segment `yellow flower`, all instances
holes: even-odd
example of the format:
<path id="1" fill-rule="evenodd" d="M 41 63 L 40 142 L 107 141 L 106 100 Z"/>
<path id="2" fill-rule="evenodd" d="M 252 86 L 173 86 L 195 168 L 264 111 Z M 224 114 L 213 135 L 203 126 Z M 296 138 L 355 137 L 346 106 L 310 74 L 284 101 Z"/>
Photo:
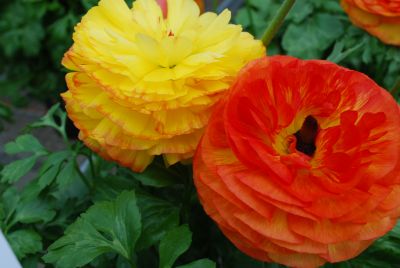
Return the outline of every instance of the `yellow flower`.
<path id="1" fill-rule="evenodd" d="M 212 13 L 200 14 L 198 5 L 192 0 L 168 0 L 168 15 L 164 18 L 161 9 L 155 0 L 136 0 L 130 10 L 123 0 L 102 0 L 84 16 L 75 29 L 73 46 L 64 56 L 63 65 L 72 71 L 65 76 L 69 90 L 61 95 L 65 101 L 68 114 L 80 131 L 79 138 L 89 147 L 107 159 L 115 161 L 136 171 L 142 171 L 150 164 L 154 156 L 163 154 L 166 163 L 171 164 L 192 157 L 214 105 L 229 87 L 238 71 L 248 62 L 265 54 L 265 50 L 261 42 L 255 40 L 250 34 L 243 32 L 240 26 L 229 24 L 231 14 L 227 9 L 219 15 Z"/>

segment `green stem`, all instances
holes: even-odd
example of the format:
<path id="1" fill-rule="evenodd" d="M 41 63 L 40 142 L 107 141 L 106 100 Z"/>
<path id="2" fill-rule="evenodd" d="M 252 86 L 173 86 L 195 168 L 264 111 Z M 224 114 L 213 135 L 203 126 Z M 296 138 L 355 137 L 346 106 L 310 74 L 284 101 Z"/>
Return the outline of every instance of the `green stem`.
<path id="1" fill-rule="evenodd" d="M 296 0 L 284 0 L 283 4 L 282 4 L 277 13 L 270 23 L 268 27 L 264 33 L 261 39 L 266 48 L 267 48 L 271 41 L 278 31 L 288 13 L 294 4 Z"/>
<path id="2" fill-rule="evenodd" d="M 396 99 L 398 96 L 400 89 L 400 77 L 399 77 L 394 85 L 389 91 L 392 96 Z"/>
<path id="3" fill-rule="evenodd" d="M 59 132 L 61 135 L 64 142 L 67 146 L 69 148 L 71 148 L 71 145 L 67 136 L 65 132 L 60 130 Z"/>

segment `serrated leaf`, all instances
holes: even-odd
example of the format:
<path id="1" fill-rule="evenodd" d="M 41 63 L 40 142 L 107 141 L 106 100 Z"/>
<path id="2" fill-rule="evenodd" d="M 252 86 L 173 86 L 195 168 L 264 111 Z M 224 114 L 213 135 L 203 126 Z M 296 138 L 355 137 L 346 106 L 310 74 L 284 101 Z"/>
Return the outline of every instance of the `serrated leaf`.
<path id="1" fill-rule="evenodd" d="M 314 9 L 314 7 L 312 3 L 308 0 L 297 0 L 287 16 L 287 20 L 292 20 L 296 23 L 300 23 L 301 22 L 311 14 L 313 13 Z"/>
<path id="2" fill-rule="evenodd" d="M 61 132 L 65 131 L 66 116 L 65 112 L 61 110 L 60 105 L 60 103 L 57 103 L 50 108 L 47 113 L 36 122 L 35 122 L 29 126 L 33 128 L 44 127 L 51 127 L 55 129 L 59 132 L 61 133 Z M 58 119 L 60 120 L 56 120 L 56 118 Z"/>
<path id="3" fill-rule="evenodd" d="M 144 172 L 140 173 L 134 173 L 133 176 L 144 185 L 148 186 L 159 187 L 164 187 L 176 184 L 177 180 L 171 173 L 167 168 L 161 167 L 155 164 L 149 166 Z"/>
<path id="4" fill-rule="evenodd" d="M 16 209 L 14 218 L 14 222 L 28 223 L 45 222 L 43 223 L 50 221 L 55 215 L 55 211 L 51 209 L 50 205 L 46 201 L 36 198 L 31 200 L 27 199 L 28 200 L 21 200 Z"/>
<path id="5" fill-rule="evenodd" d="M 39 181 L 38 182 L 40 186 L 42 189 L 51 184 L 52 182 L 56 177 L 58 173 L 59 169 L 59 167 L 57 166 L 53 166 L 48 169 L 39 177 Z"/>
<path id="6" fill-rule="evenodd" d="M 189 249 L 192 239 L 192 234 L 187 225 L 182 225 L 171 230 L 167 232 L 160 242 L 159 249 L 160 261 L 159 268 L 171 268 L 174 263 L 179 256 Z"/>
<path id="7" fill-rule="evenodd" d="M 75 167 L 73 160 L 71 160 L 67 162 L 61 170 L 57 177 L 57 183 L 61 188 L 66 186 L 72 183 L 77 178 L 79 178 L 79 175 Z"/>
<path id="8" fill-rule="evenodd" d="M 33 180 L 29 182 L 28 183 L 28 184 L 24 186 L 20 195 L 21 197 L 21 202 L 26 202 L 26 200 L 28 200 L 37 199 L 42 189 L 38 183 L 38 181 L 37 180 Z"/>
<path id="9" fill-rule="evenodd" d="M 14 187 L 9 187 L 3 194 L 1 200 L 3 205 L 4 211 L 4 217 L 9 219 L 14 212 L 17 207 L 18 203 L 19 203 L 20 197 L 17 191 Z M 3 225 L 5 224 L 4 222 Z"/>
<path id="10" fill-rule="evenodd" d="M 45 153 L 46 151 L 45 149 L 37 139 L 33 136 L 29 134 L 25 134 L 18 137 L 17 137 L 15 141 L 10 142 L 5 145 L 5 152 L 8 154 L 15 154 L 25 152 L 41 153 Z"/>
<path id="11" fill-rule="evenodd" d="M 322 56 L 323 51 L 332 45 L 334 41 L 342 35 L 344 31 L 342 22 L 336 16 L 324 13 L 319 13 L 316 15 L 311 17 L 299 24 L 290 24 L 283 37 L 282 44 L 283 48 L 287 51 L 288 54 L 304 59 L 319 58 Z"/>
<path id="12" fill-rule="evenodd" d="M 327 58 L 327 60 L 335 63 L 339 63 L 345 59 L 347 57 L 359 50 L 365 45 L 365 40 L 356 45 L 346 50 L 343 50 L 344 46 L 344 44 L 342 41 L 336 42 L 334 47 L 331 53 Z"/>
<path id="13" fill-rule="evenodd" d="M 46 160 L 41 168 L 41 173 L 45 172 L 48 169 L 53 166 L 58 166 L 63 162 L 71 157 L 71 151 L 67 150 L 63 150 L 65 151 L 59 151 L 52 153 L 48 155 Z"/>
<path id="14" fill-rule="evenodd" d="M 216 263 L 208 259 L 201 259 L 196 261 L 195 261 L 185 265 L 175 267 L 178 268 L 216 268 Z"/>
<path id="15" fill-rule="evenodd" d="M 179 222 L 179 209 L 170 203 L 166 201 L 160 199 L 149 195 L 138 194 L 138 204 L 141 212 L 142 218 L 142 234 L 137 244 L 137 250 L 145 249 L 157 243 L 164 236 L 166 232 L 173 228 L 178 226 Z"/>
<path id="16" fill-rule="evenodd" d="M 112 252 L 117 253 L 125 258 L 133 261 L 135 244 L 141 233 L 141 222 L 139 210 L 136 204 L 136 197 L 134 192 L 129 192 L 125 191 L 118 196 L 114 201 L 100 202 L 94 205 L 75 222 L 67 228 L 64 235 L 50 246 L 48 252 L 43 258 L 46 263 L 51 263 L 59 267 L 80 267 L 90 262 L 95 258 L 105 253 Z"/>
<path id="17" fill-rule="evenodd" d="M 34 155 L 33 156 L 15 161 L 5 166 L 1 172 L 1 182 L 6 183 L 14 183 L 29 172 L 33 167 L 35 164 L 38 157 L 38 156 Z"/>
<path id="18" fill-rule="evenodd" d="M 39 184 L 42 189 L 51 184 L 57 176 L 58 173 L 63 162 L 70 158 L 71 156 L 71 152 L 69 151 L 58 151 L 60 152 L 51 153 L 47 158 L 40 170 L 38 181 L 39 181 Z"/>
<path id="19" fill-rule="evenodd" d="M 42 240 L 39 234 L 32 230 L 18 230 L 8 234 L 6 237 L 11 247 L 16 255 L 20 260 L 29 254 L 33 254 L 38 252 L 42 250 Z"/>
<path id="20" fill-rule="evenodd" d="M 280 7 L 271 0 L 250 0 L 250 5 L 239 9 L 234 19 L 236 23 L 241 24 L 245 28 L 246 28 L 250 31 L 255 31 L 251 33 L 257 36 L 261 36 L 269 22 L 272 16 L 276 10 Z"/>
<path id="21" fill-rule="evenodd" d="M 106 201 L 113 200 L 122 192 L 127 189 L 132 189 L 134 185 L 134 180 L 126 178 L 127 177 L 121 176 L 108 176 L 104 178 L 101 177 L 96 179 L 96 191 L 94 197 L 94 201 Z"/>
<path id="22" fill-rule="evenodd" d="M 12 213 L 15 209 L 20 199 L 19 193 L 18 193 L 16 188 L 14 187 L 10 187 L 6 189 L 2 195 L 2 201 L 6 209 L 9 213 Z"/>

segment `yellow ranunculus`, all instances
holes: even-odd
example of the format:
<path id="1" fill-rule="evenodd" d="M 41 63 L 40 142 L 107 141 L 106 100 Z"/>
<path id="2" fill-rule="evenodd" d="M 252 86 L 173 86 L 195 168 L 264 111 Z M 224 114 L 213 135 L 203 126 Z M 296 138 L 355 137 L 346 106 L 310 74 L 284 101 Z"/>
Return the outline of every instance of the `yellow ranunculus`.
<path id="1" fill-rule="evenodd" d="M 107 159 L 116 161 L 136 171 L 143 171 L 156 155 L 163 154 L 167 164 L 172 164 L 192 156 L 214 105 L 221 96 L 229 87 L 238 71 L 248 62 L 263 55 L 265 50 L 261 42 L 255 40 L 250 34 L 243 32 L 240 26 L 229 24 L 231 14 L 227 9 L 219 15 L 212 13 L 205 13 L 200 16 L 199 8 L 194 0 L 168 0 L 168 13 L 165 19 L 156 0 L 136 0 L 130 10 L 123 0 L 101 0 L 99 5 L 91 9 L 77 26 L 73 38 L 75 43 L 63 58 L 63 65 L 72 71 L 66 77 L 69 90 L 62 94 L 65 101 L 68 114 L 80 131 L 79 138 L 89 147 Z"/>

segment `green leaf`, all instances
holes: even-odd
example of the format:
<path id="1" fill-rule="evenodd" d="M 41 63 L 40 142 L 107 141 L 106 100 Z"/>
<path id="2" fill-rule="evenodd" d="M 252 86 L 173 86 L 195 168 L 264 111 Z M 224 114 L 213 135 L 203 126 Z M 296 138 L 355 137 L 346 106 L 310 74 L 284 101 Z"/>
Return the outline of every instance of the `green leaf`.
<path id="1" fill-rule="evenodd" d="M 192 234 L 187 225 L 182 225 L 171 230 L 165 234 L 160 243 L 159 247 L 160 261 L 159 268 L 171 268 L 174 263 L 179 256 L 189 249 L 192 239 Z"/>
<path id="2" fill-rule="evenodd" d="M 50 203 L 40 199 L 36 198 L 29 200 L 30 199 L 21 200 L 16 209 L 14 221 L 12 222 L 30 223 L 43 222 L 45 223 L 50 221 L 55 215 L 55 211 L 51 209 Z"/>
<path id="3" fill-rule="evenodd" d="M 338 1 L 326 0 L 321 1 L 317 0 L 318 1 L 312 1 L 315 6 L 320 9 L 324 11 L 329 12 L 343 14 L 344 12 Z"/>
<path id="4" fill-rule="evenodd" d="M 25 152 L 41 153 L 45 153 L 46 151 L 45 149 L 35 137 L 29 134 L 25 134 L 18 137 L 17 137 L 15 141 L 10 142 L 5 145 L 5 152 L 8 154 L 13 154 Z"/>
<path id="5" fill-rule="evenodd" d="M 4 206 L 4 204 L 2 203 L 0 203 L 0 223 L 3 221 L 6 216 L 6 212 Z M 1 228 L 1 223 L 0 225 L 0 230 Z"/>
<path id="6" fill-rule="evenodd" d="M 65 151 L 59 151 L 49 154 L 45 162 L 41 168 L 41 173 L 43 173 L 48 169 L 53 166 L 58 166 L 62 163 L 68 159 L 72 156 L 72 152 L 68 150 L 63 150 Z"/>
<path id="7" fill-rule="evenodd" d="M 10 122 L 12 121 L 12 116 L 13 114 L 8 104 L 2 103 L 0 100 L 0 131 L 4 130 L 4 126 L 3 121 Z"/>
<path id="8" fill-rule="evenodd" d="M 176 175 L 174 178 L 174 174 L 171 171 L 164 167 L 162 167 L 154 163 L 145 170 L 144 172 L 140 173 L 135 173 L 133 174 L 134 178 L 141 182 L 143 185 L 157 187 L 164 187 L 176 184 L 177 180 Z"/>
<path id="9" fill-rule="evenodd" d="M 35 199 L 39 199 L 39 195 L 42 189 L 38 183 L 38 181 L 36 180 L 31 180 L 23 187 L 20 197 L 21 195 L 21 200 L 22 202 L 26 202 Z"/>
<path id="10" fill-rule="evenodd" d="M 42 240 L 39 234 L 32 230 L 18 230 L 7 235 L 7 239 L 11 247 L 16 255 L 20 260 L 29 254 L 33 254 L 38 252 L 42 250 Z"/>
<path id="11" fill-rule="evenodd" d="M 103 237 L 93 226 L 93 225 L 79 217 L 79 219 L 72 225 L 66 229 L 64 236 L 59 239 L 49 247 L 48 252 L 43 258 L 46 263 L 50 263 L 57 267 L 62 268 L 80 267 L 85 265 L 97 257 L 105 253 L 113 251 L 109 243 Z"/>
<path id="12" fill-rule="evenodd" d="M 98 2 L 97 0 L 82 0 L 80 1 L 86 10 L 88 10 L 99 3 Z"/>
<path id="13" fill-rule="evenodd" d="M 9 219 L 14 212 L 17 207 L 18 203 L 19 203 L 20 197 L 17 191 L 14 187 L 10 187 L 3 193 L 2 198 L 2 204 L 4 205 L 4 209 L 5 217 Z"/>
<path id="14" fill-rule="evenodd" d="M 68 159 L 71 155 L 71 151 L 58 151 L 60 152 L 56 152 L 49 155 L 46 161 L 41 168 L 38 180 L 39 180 L 39 185 L 40 185 L 42 189 L 51 184 L 57 176 L 58 173 L 60 169 L 61 164 Z"/>
<path id="15" fill-rule="evenodd" d="M 343 52 L 344 45 L 343 41 L 336 42 L 333 50 L 329 56 L 328 55 L 327 60 L 335 63 L 339 63 L 352 54 L 359 50 L 364 46 L 365 46 L 365 39 L 357 45 L 350 48 L 344 51 Z"/>
<path id="16" fill-rule="evenodd" d="M 48 169 L 39 177 L 39 181 L 38 182 L 42 189 L 51 184 L 52 182 L 56 177 L 58 173 L 59 169 L 59 167 L 57 166 L 53 166 Z"/>
<path id="17" fill-rule="evenodd" d="M 201 259 L 196 261 L 195 261 L 185 265 L 175 267 L 178 268 L 216 268 L 216 263 L 208 259 Z"/>
<path id="18" fill-rule="evenodd" d="M 109 176 L 96 178 L 96 189 L 94 197 L 94 201 L 104 201 L 113 200 L 122 192 L 127 189 L 133 189 L 135 181 L 124 176 L 113 176 Z"/>
<path id="19" fill-rule="evenodd" d="M 63 168 L 61 170 L 57 177 L 57 182 L 60 187 L 64 187 L 72 183 L 77 178 L 79 178 L 79 175 L 75 167 L 74 162 L 72 159 L 71 160 L 67 162 Z"/>
<path id="20" fill-rule="evenodd" d="M 51 263 L 59 267 L 80 267 L 90 262 L 97 257 L 105 253 L 116 253 L 133 262 L 135 245 L 141 233 L 141 220 L 139 210 L 136 204 L 136 197 L 134 192 L 129 192 L 125 191 L 118 196 L 114 201 L 100 202 L 94 205 L 75 222 L 67 228 L 64 235 L 49 247 L 49 251 L 43 258 L 46 263 Z"/>
<path id="21" fill-rule="evenodd" d="M 2 196 L 2 202 L 4 205 L 6 218 L 6 222 L 3 223 L 5 232 L 17 223 L 36 223 L 41 222 L 45 223 L 53 219 L 55 215 L 55 211 L 51 207 L 49 203 L 41 199 L 37 196 L 38 192 L 34 183 L 33 182 L 26 187 L 25 187 L 21 195 L 17 192 L 15 188 L 11 187 L 4 192 Z"/>
<path id="22" fill-rule="evenodd" d="M 164 236 L 166 232 L 173 228 L 178 226 L 179 222 L 179 214 L 180 210 L 172 204 L 168 202 L 150 195 L 144 194 L 138 194 L 138 203 L 142 217 L 142 234 L 137 244 L 137 250 L 145 249 L 157 243 Z"/>
<path id="23" fill-rule="evenodd" d="M 57 103 L 50 108 L 45 116 L 41 117 L 38 121 L 30 125 L 31 128 L 48 127 L 54 128 L 54 129 L 58 131 L 61 136 L 65 139 L 67 138 L 65 130 L 67 116 L 65 112 L 60 108 L 60 103 Z"/>
<path id="24" fill-rule="evenodd" d="M 41 264 L 40 260 L 39 262 L 39 257 L 38 255 L 34 255 L 32 256 L 28 256 L 21 261 L 21 264 L 23 268 L 35 268 L 42 267 Z"/>
<path id="25" fill-rule="evenodd" d="M 1 176 L 1 182 L 6 183 L 13 183 L 17 181 L 31 170 L 35 164 L 38 157 L 38 156 L 35 155 L 30 157 L 12 162 L 4 167 L 0 174 Z"/>
<path id="26" fill-rule="evenodd" d="M 336 16 L 324 13 L 318 13 L 317 15 L 313 16 L 299 24 L 290 24 L 283 37 L 282 44 L 283 47 L 287 52 L 289 54 L 303 59 L 320 58 L 325 50 L 331 46 L 336 39 L 340 37 L 344 32 L 343 25 L 339 18 Z"/>
<path id="27" fill-rule="evenodd" d="M 287 18 L 288 20 L 292 20 L 296 23 L 300 23 L 301 22 L 305 19 L 311 14 L 313 13 L 314 9 L 314 7 L 312 3 L 308 0 L 297 0 L 288 15 Z"/>
<path id="28" fill-rule="evenodd" d="M 22 32 L 20 33 L 20 37 L 22 40 L 21 44 L 23 50 L 27 56 L 35 56 L 39 53 L 41 46 L 41 42 L 45 35 L 44 29 L 40 23 L 32 22 L 22 29 L 21 28 Z"/>
<path id="29" fill-rule="evenodd" d="M 239 9 L 234 19 L 236 23 L 241 24 L 245 28 L 249 30 L 253 30 L 253 27 L 255 32 L 253 34 L 256 36 L 261 36 L 265 30 L 269 22 L 279 7 L 279 4 L 275 3 L 275 1 L 271 0 L 249 0 L 250 4 L 250 7 L 244 7 Z"/>

